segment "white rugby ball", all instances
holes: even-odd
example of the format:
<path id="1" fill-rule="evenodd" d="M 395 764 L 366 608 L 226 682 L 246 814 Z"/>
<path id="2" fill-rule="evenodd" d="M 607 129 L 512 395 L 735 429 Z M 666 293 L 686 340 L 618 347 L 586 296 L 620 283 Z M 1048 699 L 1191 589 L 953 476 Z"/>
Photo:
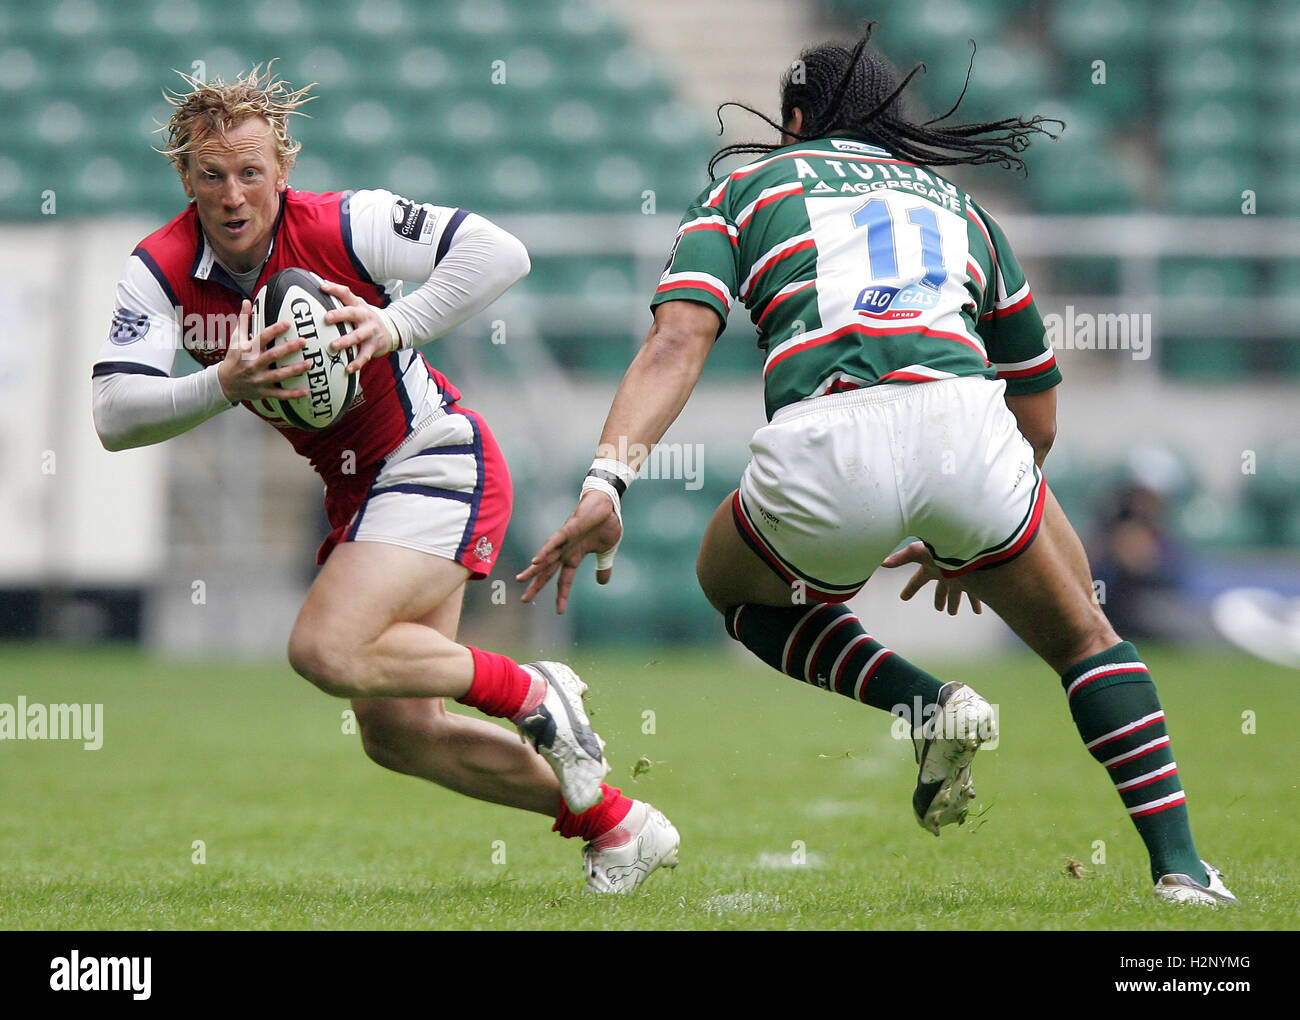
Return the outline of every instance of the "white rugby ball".
<path id="1" fill-rule="evenodd" d="M 343 306 L 341 302 L 321 289 L 322 278 L 302 268 L 288 268 L 275 273 L 254 298 L 253 325 L 255 333 L 277 322 L 289 322 L 290 330 L 276 341 L 277 345 L 297 338 L 304 341 L 304 347 L 278 362 L 277 367 L 302 362 L 303 371 L 279 384 L 286 389 L 306 388 L 308 396 L 292 399 L 269 399 L 256 402 L 260 408 L 298 428 L 309 430 L 321 430 L 333 424 L 351 404 L 356 395 L 359 374 L 347 375 L 346 366 L 356 355 L 356 347 L 335 351 L 329 346 L 332 341 L 351 332 L 347 323 L 325 323 L 326 311 Z"/>

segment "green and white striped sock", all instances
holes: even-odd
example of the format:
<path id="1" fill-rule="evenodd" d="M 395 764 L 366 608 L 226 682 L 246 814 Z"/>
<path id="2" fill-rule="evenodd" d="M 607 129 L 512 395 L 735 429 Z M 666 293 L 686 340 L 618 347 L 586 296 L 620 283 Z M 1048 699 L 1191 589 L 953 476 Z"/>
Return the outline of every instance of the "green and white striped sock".
<path id="1" fill-rule="evenodd" d="M 1090 754 L 1105 767 L 1150 855 L 1153 881 L 1165 874 L 1184 873 L 1200 883 L 1208 880 L 1192 839 L 1185 796 L 1174 760 L 1164 714 L 1148 671 L 1132 644 L 1125 642 L 1081 661 L 1066 671 L 1062 678 L 1074 722 Z"/>
<path id="2" fill-rule="evenodd" d="M 725 615 L 727 631 L 768 665 L 796 679 L 895 714 L 918 726 L 932 714 L 942 683 L 870 637 L 858 617 L 844 604 L 821 604 L 813 606 L 777 607 L 748 604 L 731 608 Z"/>

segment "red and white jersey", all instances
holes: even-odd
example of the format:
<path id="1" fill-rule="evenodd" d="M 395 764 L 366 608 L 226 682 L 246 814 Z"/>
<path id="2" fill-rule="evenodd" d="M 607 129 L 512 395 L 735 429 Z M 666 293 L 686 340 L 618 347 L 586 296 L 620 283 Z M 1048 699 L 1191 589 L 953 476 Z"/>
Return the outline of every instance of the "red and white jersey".
<path id="1" fill-rule="evenodd" d="M 381 189 L 317 194 L 290 189 L 284 192 L 268 258 L 251 290 L 253 294 L 277 271 L 295 266 L 311 270 L 326 280 L 343 284 L 368 303 L 383 307 L 401 296 L 401 280 L 426 281 L 449 249 L 467 213 L 458 209 L 416 203 Z M 214 257 L 192 203 L 182 214 L 143 240 L 130 257 L 118 286 L 113 323 L 94 366 L 94 376 L 124 373 L 170 376 L 177 350 L 182 347 L 205 367 L 220 363 L 235 329 L 241 304 L 247 295 Z M 320 431 L 299 430 L 244 405 L 276 427 L 325 479 L 330 497 L 348 499 L 359 488 L 363 491 L 383 457 L 399 445 L 420 419 L 458 400 L 461 394 L 415 350 L 404 350 L 370 362 L 361 370 L 359 397 L 334 425 Z"/>

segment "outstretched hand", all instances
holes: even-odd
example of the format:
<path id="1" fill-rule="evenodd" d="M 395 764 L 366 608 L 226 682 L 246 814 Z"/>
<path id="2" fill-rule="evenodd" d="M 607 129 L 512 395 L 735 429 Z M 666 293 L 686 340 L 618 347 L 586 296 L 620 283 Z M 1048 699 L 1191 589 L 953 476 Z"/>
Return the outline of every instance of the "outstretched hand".
<path id="1" fill-rule="evenodd" d="M 576 509 L 563 526 L 547 539 L 526 569 L 517 575 L 516 581 L 532 581 L 522 597 L 522 602 L 532 602 L 558 570 L 556 609 L 561 615 L 567 607 L 569 596 L 577 569 L 588 553 L 612 554 L 622 537 L 622 526 L 609 496 L 597 491 L 589 491 L 583 494 Z M 597 568 L 596 579 L 602 585 L 608 583 L 612 573 L 612 555 L 603 569 Z"/>
<path id="2" fill-rule="evenodd" d="M 933 579 L 936 583 L 934 608 L 940 612 L 946 607 L 949 615 L 956 616 L 959 610 L 964 589 L 960 585 L 958 579 L 945 577 L 938 568 L 925 545 L 918 540 L 884 558 L 881 565 L 887 568 L 899 567 L 909 563 L 919 563 L 919 567 L 900 593 L 901 600 L 908 601 L 928 583 Z M 965 592 L 975 613 L 982 614 L 982 602 L 972 594 Z"/>

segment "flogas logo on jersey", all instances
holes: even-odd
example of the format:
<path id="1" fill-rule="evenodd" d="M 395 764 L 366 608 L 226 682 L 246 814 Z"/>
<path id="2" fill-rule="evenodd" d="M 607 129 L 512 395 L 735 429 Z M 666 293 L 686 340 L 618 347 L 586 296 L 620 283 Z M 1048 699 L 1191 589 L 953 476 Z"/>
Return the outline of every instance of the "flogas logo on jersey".
<path id="1" fill-rule="evenodd" d="M 855 310 L 865 317 L 880 320 L 905 320 L 918 318 L 922 313 L 937 306 L 939 296 L 936 292 L 915 284 L 899 287 L 872 284 L 860 292 L 854 305 Z"/>

